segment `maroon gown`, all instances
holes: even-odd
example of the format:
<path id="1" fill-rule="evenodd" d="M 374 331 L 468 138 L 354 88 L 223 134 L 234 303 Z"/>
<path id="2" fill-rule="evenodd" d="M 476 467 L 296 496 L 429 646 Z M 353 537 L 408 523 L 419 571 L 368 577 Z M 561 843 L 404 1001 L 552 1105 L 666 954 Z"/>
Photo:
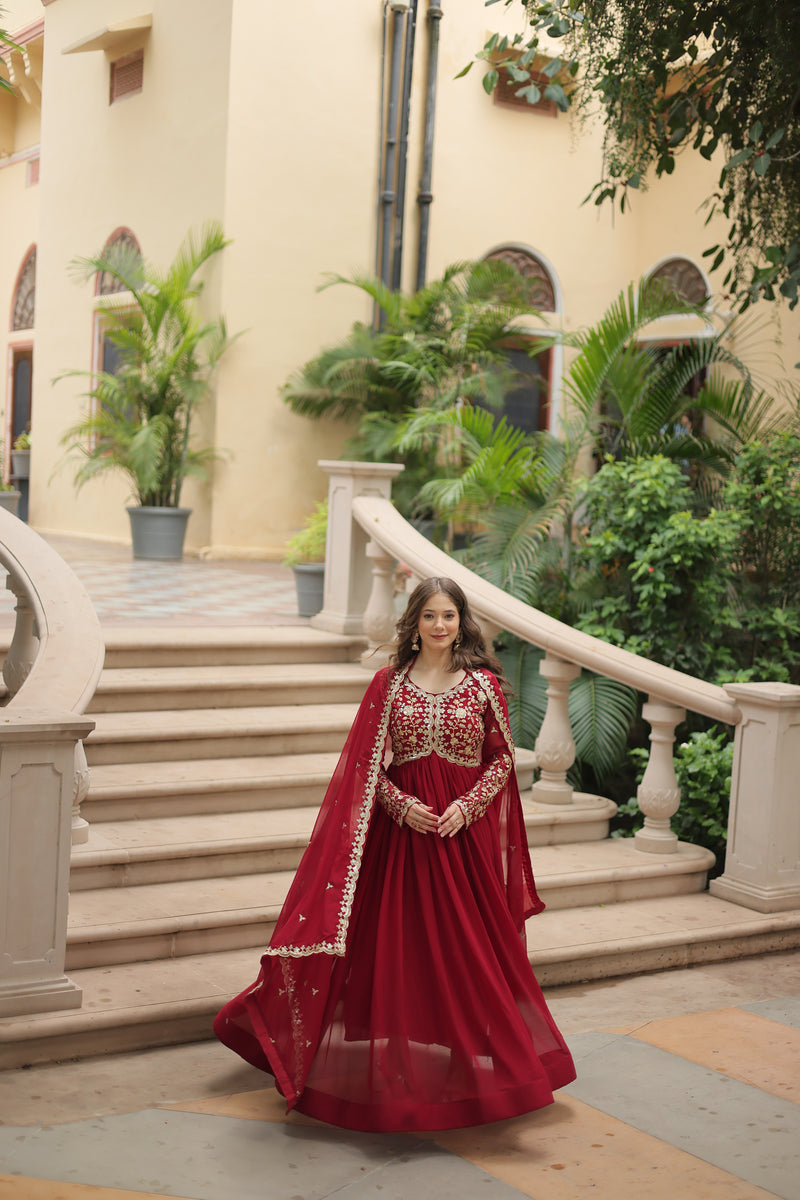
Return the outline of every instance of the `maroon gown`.
<path id="1" fill-rule="evenodd" d="M 526 956 L 524 921 L 544 907 L 534 889 L 505 706 L 497 681 L 486 671 L 473 671 L 441 696 L 423 692 L 407 677 L 408 669 L 379 671 L 365 695 L 255 983 L 223 1008 L 215 1022 L 217 1037 L 248 1061 L 272 1074 L 289 1107 L 349 1129 L 390 1131 L 456 1128 L 510 1117 L 552 1103 L 554 1091 L 576 1077 L 571 1056 L 549 1012 Z M 415 797 L 439 814 L 458 799 L 468 824 L 452 838 L 415 832 L 404 824 L 405 811 Z"/>

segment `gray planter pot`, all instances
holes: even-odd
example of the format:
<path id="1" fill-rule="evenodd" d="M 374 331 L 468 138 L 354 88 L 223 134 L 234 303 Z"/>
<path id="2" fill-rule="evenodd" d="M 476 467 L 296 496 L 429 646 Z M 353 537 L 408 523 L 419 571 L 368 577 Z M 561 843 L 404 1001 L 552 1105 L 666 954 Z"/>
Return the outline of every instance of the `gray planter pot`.
<path id="1" fill-rule="evenodd" d="M 321 611 L 324 603 L 324 563 L 294 564 L 293 569 L 295 579 L 298 615 L 302 617 L 312 617 Z"/>
<path id="2" fill-rule="evenodd" d="M 11 472 L 13 477 L 20 479 L 29 478 L 30 472 L 30 450 L 11 450 Z"/>
<path id="3" fill-rule="evenodd" d="M 17 490 L 12 491 L 0 491 L 0 507 L 10 511 L 12 514 L 17 515 L 18 507 L 21 496 L 21 493 Z"/>
<path id="4" fill-rule="evenodd" d="M 133 554 L 134 559 L 178 560 L 182 558 L 187 523 L 192 510 L 187 508 L 165 507 L 131 506 L 126 509 L 130 518 Z"/>

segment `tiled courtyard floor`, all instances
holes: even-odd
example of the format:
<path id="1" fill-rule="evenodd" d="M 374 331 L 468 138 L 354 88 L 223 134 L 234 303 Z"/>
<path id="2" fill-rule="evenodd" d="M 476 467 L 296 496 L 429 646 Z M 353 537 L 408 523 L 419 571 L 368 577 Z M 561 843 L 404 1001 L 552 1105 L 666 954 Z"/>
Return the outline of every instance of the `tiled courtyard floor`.
<path id="1" fill-rule="evenodd" d="M 263 1076 L 212 1042 L 0 1073 L 0 1200 L 138 1200 L 159 1195 L 199 1200 L 467 1200 L 588 1200 L 800 1200 L 800 955 L 794 952 L 549 990 L 548 1000 L 577 1060 L 578 1079 L 546 1110 L 478 1129 L 420 1135 L 365 1135 L 334 1129 L 298 1115 L 284 1116 L 282 1104 Z M 71 564 L 94 600 L 103 624 L 297 624 L 291 574 L 279 564 L 186 561 L 178 564 L 132 563 L 127 550 L 56 538 L 50 541 Z"/>

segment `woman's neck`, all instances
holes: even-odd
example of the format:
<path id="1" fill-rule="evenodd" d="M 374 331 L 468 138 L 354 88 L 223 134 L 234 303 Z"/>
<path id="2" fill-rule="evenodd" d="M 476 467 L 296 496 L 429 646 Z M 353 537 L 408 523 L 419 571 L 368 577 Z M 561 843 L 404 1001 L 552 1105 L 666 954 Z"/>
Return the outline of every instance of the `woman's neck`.
<path id="1" fill-rule="evenodd" d="M 431 692 L 439 692 L 448 690 L 461 681 L 467 672 L 455 669 L 449 647 L 439 654 L 431 653 L 426 647 L 422 647 L 416 658 L 412 663 L 410 673 L 414 681 L 425 690 Z"/>

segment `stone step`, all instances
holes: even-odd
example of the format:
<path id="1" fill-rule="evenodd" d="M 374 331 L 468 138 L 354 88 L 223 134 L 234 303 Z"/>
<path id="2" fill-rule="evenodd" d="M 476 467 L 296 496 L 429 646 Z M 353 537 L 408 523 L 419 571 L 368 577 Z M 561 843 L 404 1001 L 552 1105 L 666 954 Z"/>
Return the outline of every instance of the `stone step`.
<path id="1" fill-rule="evenodd" d="M 298 755 L 271 755 L 230 758 L 101 764 L 92 767 L 90 790 L 80 809 L 92 827 L 98 822 L 145 820 L 149 822 L 155 818 L 245 811 L 259 809 L 319 805 L 337 762 L 338 754 L 333 751 Z"/>
<path id="2" fill-rule="evenodd" d="M 85 742 L 88 765 L 130 762 L 174 761 L 187 759 L 256 756 L 341 750 L 358 705 L 341 703 L 219 709 L 168 710 L 151 712 L 97 713 L 94 718 L 96 726 Z"/>
<path id="3" fill-rule="evenodd" d="M 212 1019 L 224 1002 L 254 981 L 258 970 L 258 948 L 248 947 L 118 966 L 71 968 L 70 977 L 83 991 L 82 1009 L 0 1020 L 0 1068 L 6 1069 L 85 1056 L 114 1053 L 210 1038 Z M 664 898 L 632 900 L 600 908 L 594 906 L 546 912 L 528 922 L 529 954 L 540 983 L 546 988 L 648 971 L 751 956 L 800 946 L 800 909 L 764 915 L 703 893 Z"/>
<path id="4" fill-rule="evenodd" d="M 360 664 L 341 662 L 322 664 L 300 662 L 288 664 L 263 664 L 168 667 L 105 668 L 88 711 L 92 714 L 114 712 L 243 707 L 351 702 L 359 703 L 372 676 Z"/>
<path id="5" fill-rule="evenodd" d="M 159 817 L 146 820 L 122 820 L 90 823 L 88 842 L 75 847 L 72 852 L 70 884 L 71 892 L 225 876 L 257 874 L 295 869 L 306 846 L 318 812 L 318 805 L 297 806 Z M 524 805 L 529 844 L 539 847 L 558 844 L 599 841 L 607 836 L 608 822 L 615 809 L 612 802 L 587 796 L 583 805 L 571 807 Z"/>
<path id="6" fill-rule="evenodd" d="M 157 873 L 151 863 L 160 861 L 180 876 L 183 864 L 174 866 L 165 847 L 164 858 L 139 860 L 131 851 L 126 862 L 97 864 L 97 870 L 119 871 L 119 885 L 72 891 L 67 947 L 67 968 L 212 952 L 223 949 L 266 944 L 294 872 L 291 868 L 279 869 L 281 853 L 294 867 L 303 847 L 290 821 L 281 846 L 275 840 L 270 847 L 255 848 L 251 839 L 227 844 L 228 857 L 243 853 L 244 872 L 225 876 L 209 871 L 208 876 L 134 884 L 121 882 L 136 876 L 137 871 Z M 680 842 L 678 854 L 658 856 L 638 852 L 629 838 L 539 847 L 533 855 L 537 886 L 550 911 L 588 905 L 608 905 L 642 897 L 672 896 L 701 890 L 714 857 L 707 851 Z M 226 850 L 217 842 L 206 846 L 217 873 Z M 260 854 L 274 853 L 275 870 L 253 871 Z M 170 848 L 173 859 L 182 858 L 175 845 Z"/>
<path id="7" fill-rule="evenodd" d="M 169 667 L 225 665 L 350 662 L 357 660 L 365 645 L 363 638 L 332 634 L 303 626 L 266 627 L 262 626 L 245 626 L 129 627 L 104 628 L 106 648 L 105 667 L 110 668 Z"/>

